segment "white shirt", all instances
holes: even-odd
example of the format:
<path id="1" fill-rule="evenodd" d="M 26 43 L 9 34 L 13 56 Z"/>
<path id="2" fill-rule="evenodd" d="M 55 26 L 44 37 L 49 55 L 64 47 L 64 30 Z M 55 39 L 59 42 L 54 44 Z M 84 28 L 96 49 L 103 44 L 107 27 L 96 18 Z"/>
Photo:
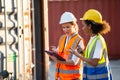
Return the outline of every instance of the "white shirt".
<path id="1" fill-rule="evenodd" d="M 100 59 L 102 56 L 102 44 L 100 40 L 97 40 L 95 50 L 93 55 L 93 59 L 94 58 Z M 94 36 L 90 38 L 88 45 L 89 46 L 91 42 L 96 36 Z"/>

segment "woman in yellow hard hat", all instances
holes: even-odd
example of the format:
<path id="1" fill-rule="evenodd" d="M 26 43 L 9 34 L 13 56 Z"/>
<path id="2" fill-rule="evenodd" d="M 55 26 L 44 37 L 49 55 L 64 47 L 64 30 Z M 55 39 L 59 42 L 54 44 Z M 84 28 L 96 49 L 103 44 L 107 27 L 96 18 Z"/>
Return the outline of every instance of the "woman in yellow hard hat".
<path id="1" fill-rule="evenodd" d="M 78 33 L 78 29 L 77 20 L 74 15 L 70 12 L 64 12 L 61 16 L 60 22 L 58 23 L 60 23 L 62 27 L 61 27 L 63 31 L 65 34 L 60 37 L 58 46 L 57 48 L 54 46 L 55 47 L 51 46 L 53 47 L 52 50 L 56 52 L 62 57 L 66 60 L 64 61 L 59 60 L 55 57 L 54 56 L 50 56 L 55 62 L 56 60 L 56 72 L 55 79 L 58 80 L 82 80 L 82 63 L 81 59 L 76 56 L 75 55 L 70 53 L 70 52 L 67 51 L 71 49 L 71 48 L 77 51 L 79 50 L 79 48 L 83 50 L 84 48 L 83 40 L 81 36 Z"/>
<path id="2" fill-rule="evenodd" d="M 83 80 L 112 80 L 112 76 L 110 67 L 109 63 L 108 54 L 106 43 L 103 37 L 102 38 L 102 34 L 105 34 L 110 31 L 110 27 L 108 23 L 107 22 L 102 20 L 102 16 L 100 12 L 97 10 L 93 9 L 89 9 L 88 12 L 87 10 L 83 16 L 84 17 L 79 19 L 82 20 L 83 30 L 86 34 L 90 35 L 90 39 L 86 48 L 84 52 L 84 56 L 82 56 L 77 52 L 75 50 L 71 49 L 70 52 L 74 54 L 84 61 L 83 76 Z"/>

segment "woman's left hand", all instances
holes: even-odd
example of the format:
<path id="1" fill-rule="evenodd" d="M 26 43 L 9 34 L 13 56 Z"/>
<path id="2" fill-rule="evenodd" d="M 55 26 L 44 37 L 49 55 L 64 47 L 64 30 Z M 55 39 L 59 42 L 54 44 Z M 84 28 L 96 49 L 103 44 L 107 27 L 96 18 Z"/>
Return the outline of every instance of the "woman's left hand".
<path id="1" fill-rule="evenodd" d="M 76 54 L 76 51 L 75 50 L 71 48 L 71 49 L 67 51 L 73 54 Z"/>
<path id="2" fill-rule="evenodd" d="M 78 50 L 74 50 L 72 47 L 70 50 L 67 51 L 77 56 L 81 56 L 80 55 L 77 51 Z"/>

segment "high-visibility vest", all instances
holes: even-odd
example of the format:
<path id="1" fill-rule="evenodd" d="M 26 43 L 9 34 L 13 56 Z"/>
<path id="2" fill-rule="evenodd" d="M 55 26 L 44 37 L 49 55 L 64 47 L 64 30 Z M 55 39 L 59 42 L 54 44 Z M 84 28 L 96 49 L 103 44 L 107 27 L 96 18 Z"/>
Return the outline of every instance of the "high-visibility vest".
<path id="1" fill-rule="evenodd" d="M 78 79 L 82 80 L 79 78 L 81 78 L 81 74 L 79 73 L 83 72 L 79 70 L 81 70 L 82 61 L 80 59 L 79 62 L 80 60 L 79 64 L 75 65 L 71 65 L 59 64 L 57 62 L 56 67 L 56 80 L 58 80 L 59 77 L 60 79 L 61 80 L 67 80 Z M 67 60 L 72 58 L 73 54 L 71 54 L 66 50 L 69 50 L 71 48 L 75 49 L 79 43 L 81 39 L 81 38 L 77 33 L 76 35 L 72 37 L 69 41 L 69 43 L 68 41 L 65 48 L 66 36 L 67 35 L 63 35 L 60 40 L 59 43 L 59 52 L 58 52 L 60 56 Z"/>
<path id="2" fill-rule="evenodd" d="M 112 80 L 112 76 L 110 67 L 107 52 L 108 54 L 106 44 L 104 39 L 99 33 L 86 48 L 85 55 L 84 53 L 85 58 L 91 58 L 92 59 L 94 54 L 95 48 L 97 45 L 96 44 L 97 40 L 100 40 L 102 44 L 102 48 L 103 46 L 102 51 L 103 49 L 102 58 L 98 61 L 98 65 L 95 67 L 85 62 L 84 64 L 83 73 L 83 80 Z"/>

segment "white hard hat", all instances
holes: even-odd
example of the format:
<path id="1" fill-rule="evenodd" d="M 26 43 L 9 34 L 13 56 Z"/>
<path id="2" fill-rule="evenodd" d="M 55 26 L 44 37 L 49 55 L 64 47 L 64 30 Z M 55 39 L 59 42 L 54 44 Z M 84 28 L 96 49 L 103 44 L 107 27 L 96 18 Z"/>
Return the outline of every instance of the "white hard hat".
<path id="1" fill-rule="evenodd" d="M 64 12 L 61 16 L 59 24 L 67 23 L 68 22 L 77 21 L 77 20 L 74 15 L 70 12 Z"/>

